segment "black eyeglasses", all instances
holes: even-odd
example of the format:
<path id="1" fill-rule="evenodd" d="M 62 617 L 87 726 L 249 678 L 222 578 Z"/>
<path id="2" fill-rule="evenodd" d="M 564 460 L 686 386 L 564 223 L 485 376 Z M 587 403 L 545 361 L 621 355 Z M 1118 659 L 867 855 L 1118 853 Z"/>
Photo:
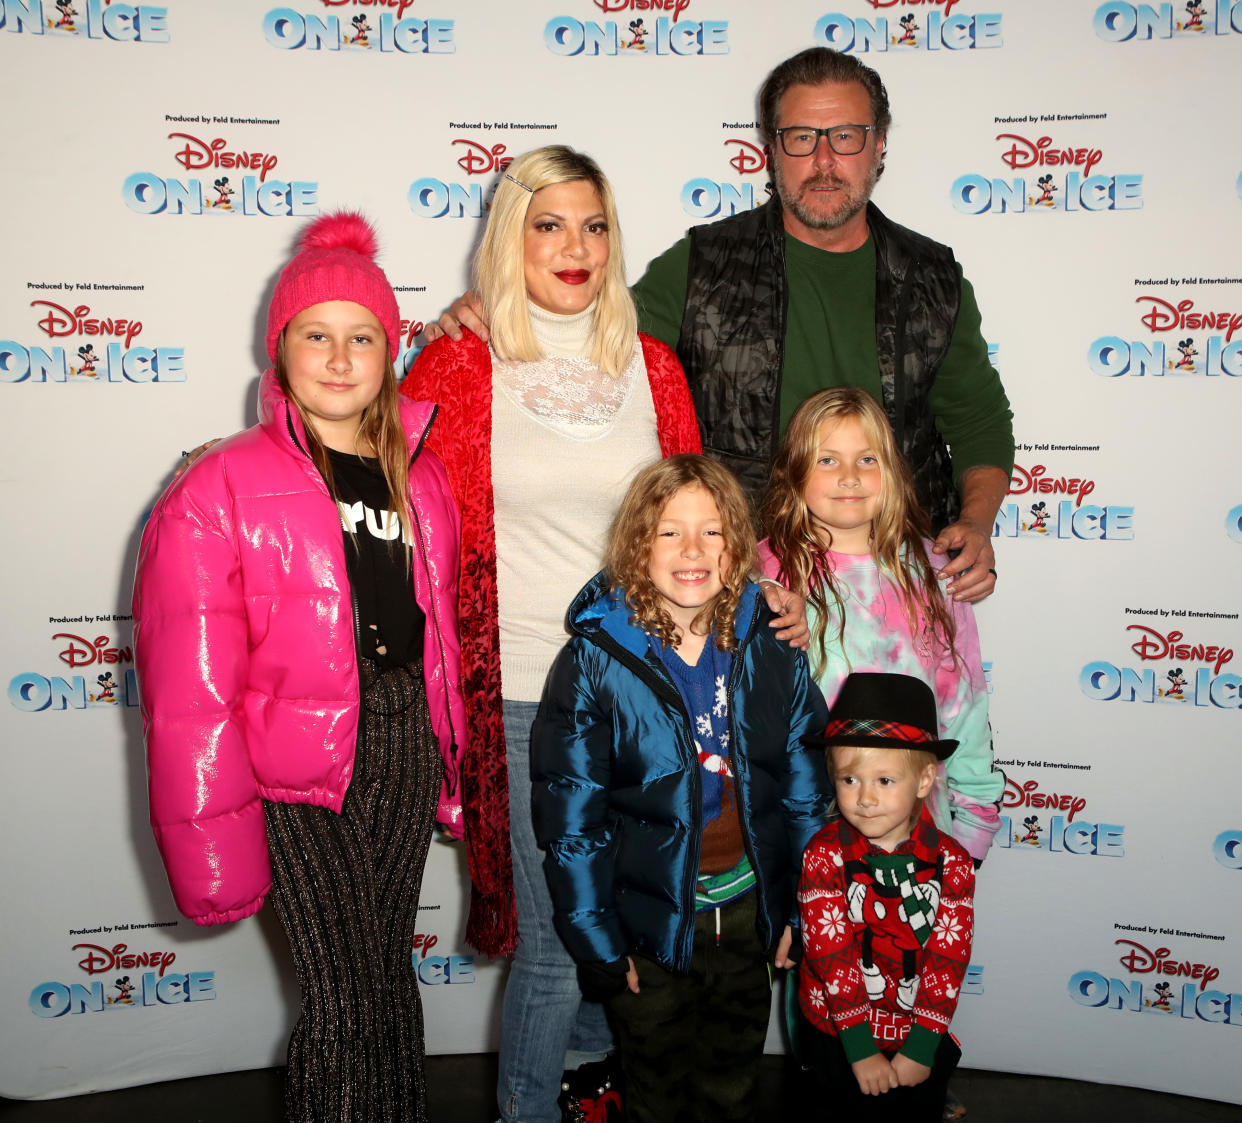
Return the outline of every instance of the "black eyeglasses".
<path id="1" fill-rule="evenodd" d="M 844 124 L 826 128 L 817 128 L 805 126 L 790 126 L 776 130 L 784 152 L 791 157 L 805 157 L 813 154 L 821 136 L 825 137 L 833 152 L 842 156 L 858 154 L 865 146 L 868 134 L 875 127 L 861 124 Z"/>

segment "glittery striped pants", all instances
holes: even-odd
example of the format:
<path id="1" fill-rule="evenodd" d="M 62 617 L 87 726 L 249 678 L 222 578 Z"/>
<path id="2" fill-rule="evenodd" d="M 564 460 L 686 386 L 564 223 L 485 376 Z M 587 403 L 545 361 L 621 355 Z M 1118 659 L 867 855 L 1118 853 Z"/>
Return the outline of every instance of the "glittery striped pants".
<path id="1" fill-rule="evenodd" d="M 422 1007 L 411 959 L 421 881 L 435 819 L 443 766 L 429 716 L 421 666 L 385 670 L 364 659 L 362 664 L 363 722 L 355 768 L 341 814 L 307 804 L 265 803 L 273 876 L 272 902 L 287 934 L 302 994 L 301 1014 L 289 1042 L 285 1108 L 290 1123 L 407 1123 L 426 1120 Z"/>

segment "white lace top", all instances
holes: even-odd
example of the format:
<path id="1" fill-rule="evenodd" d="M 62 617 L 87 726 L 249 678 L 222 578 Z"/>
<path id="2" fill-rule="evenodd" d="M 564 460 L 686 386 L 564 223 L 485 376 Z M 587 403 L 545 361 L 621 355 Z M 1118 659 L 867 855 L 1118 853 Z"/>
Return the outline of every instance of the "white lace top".
<path id="1" fill-rule="evenodd" d="M 589 358 L 592 308 L 571 316 L 557 316 L 533 305 L 529 306 L 536 335 L 546 355 L 539 362 L 502 362 L 493 358 L 495 376 L 514 402 L 561 434 L 584 438 L 604 434 L 628 399 L 636 376 L 646 373 L 637 339 L 634 346 L 634 357 L 619 379 L 604 375 Z"/>
<path id="2" fill-rule="evenodd" d="M 507 699 L 533 701 L 539 699 L 550 664 L 565 641 L 564 616 L 572 598 L 600 567 L 607 528 L 634 473 L 660 456 L 654 408 L 640 344 L 636 338 L 633 359 L 618 379 L 603 374 L 588 358 L 592 309 L 575 316 L 558 316 L 531 306 L 532 323 L 546 358 L 526 363 L 500 362 L 493 356 L 492 471 L 496 529 L 502 692 Z"/>

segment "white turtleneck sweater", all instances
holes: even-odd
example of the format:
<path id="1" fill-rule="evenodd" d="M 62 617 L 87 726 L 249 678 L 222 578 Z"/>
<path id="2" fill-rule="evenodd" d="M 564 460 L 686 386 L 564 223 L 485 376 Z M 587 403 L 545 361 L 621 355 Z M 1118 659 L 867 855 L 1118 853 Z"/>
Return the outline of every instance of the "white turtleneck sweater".
<path id="1" fill-rule="evenodd" d="M 493 354 L 493 407 L 491 447 L 497 557 L 502 694 L 510 700 L 537 701 L 554 657 L 568 637 L 563 622 L 571 600 L 600 567 L 607 529 L 635 472 L 660 457 L 654 408 L 640 345 L 636 338 L 631 362 L 619 378 L 609 378 L 590 361 L 590 330 L 594 307 L 572 316 L 555 315 L 531 304 L 530 311 L 535 334 L 545 358 L 534 362 L 503 363 Z"/>

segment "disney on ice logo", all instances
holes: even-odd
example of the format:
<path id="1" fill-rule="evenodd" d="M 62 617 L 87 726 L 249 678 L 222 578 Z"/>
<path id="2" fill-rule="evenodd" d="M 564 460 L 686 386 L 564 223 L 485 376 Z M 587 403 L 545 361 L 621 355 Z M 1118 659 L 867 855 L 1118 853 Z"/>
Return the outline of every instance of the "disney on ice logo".
<path id="1" fill-rule="evenodd" d="M 951 51 L 1000 48 L 1004 45 L 1001 13 L 951 13 L 958 0 L 866 0 L 873 9 L 918 8 L 917 12 L 906 11 L 869 20 L 834 11 L 821 17 L 814 24 L 813 37 L 815 45 L 824 46 L 840 51 L 875 52 L 916 50 L 934 51 L 944 49 Z"/>
<path id="2" fill-rule="evenodd" d="M 1085 798 L 1067 793 L 1046 793 L 1039 790 L 1039 780 L 1029 780 L 1022 784 L 1007 776 L 1001 803 L 1001 808 L 1024 808 L 1028 807 L 1062 811 L 1066 812 L 1066 821 L 1073 821 L 1075 815 L 1086 808 L 1087 802 Z"/>
<path id="3" fill-rule="evenodd" d="M 13 676 L 8 687 L 8 697 L 12 707 L 25 712 L 74 709 L 102 709 L 139 706 L 139 696 L 134 668 L 124 666 L 133 663 L 132 647 L 115 644 L 109 634 L 83 636 L 73 632 L 57 632 L 50 637 L 58 647 L 57 659 L 75 671 L 90 670 L 68 676 L 27 671 Z M 105 617 L 52 617 L 51 621 L 86 622 L 102 622 L 109 618 Z M 110 619 L 128 621 L 132 617 L 117 615 Z"/>
<path id="4" fill-rule="evenodd" d="M 1164 667 L 1124 667 L 1100 659 L 1084 665 L 1079 677 L 1080 689 L 1091 700 L 1156 703 L 1237 709 L 1242 707 L 1242 677 L 1222 670 L 1234 656 L 1233 649 L 1218 642 L 1207 643 L 1199 635 L 1188 641 L 1180 628 L 1164 631 L 1139 623 L 1126 626 L 1131 651 L 1141 663 L 1160 662 Z M 1186 610 L 1140 609 L 1125 608 L 1125 613 L 1133 615 L 1186 617 L 1204 615 Z"/>
<path id="5" fill-rule="evenodd" d="M 224 169 L 247 169 L 259 171 L 259 182 L 265 181 L 269 172 L 275 168 L 280 159 L 275 155 L 262 152 L 235 151 L 228 149 L 228 141 L 221 136 L 206 141 L 184 131 L 169 134 L 169 138 L 179 143 L 184 140 L 184 145 L 174 152 L 174 160 L 187 170 Z M 224 195 L 224 206 L 235 192 L 227 189 Z"/>
<path id="6" fill-rule="evenodd" d="M 277 166 L 278 156 L 267 152 L 246 150 L 222 136 L 204 140 L 197 135 L 178 131 L 166 135 L 173 143 L 173 160 L 188 171 L 204 171 L 203 178 L 164 178 L 146 170 L 127 176 L 122 186 L 122 198 L 129 209 L 139 214 L 248 215 L 307 217 L 318 215 L 318 182 L 268 179 L 268 174 Z M 200 121 L 200 117 L 186 118 L 166 114 L 166 121 Z M 228 123 L 230 119 L 201 117 L 203 124 Z M 242 176 L 237 180 L 237 171 L 259 172 Z"/>
<path id="7" fill-rule="evenodd" d="M 752 209 L 759 203 L 764 202 L 771 188 L 770 183 L 757 201 L 754 182 L 719 180 L 709 177 L 696 177 L 684 183 L 680 195 L 680 203 L 684 213 L 698 220 L 727 216 Z M 767 169 L 767 156 L 764 148 L 750 140 L 735 136 L 727 138 L 722 142 L 727 155 L 727 164 L 740 176 L 760 174 Z"/>
<path id="8" fill-rule="evenodd" d="M 176 952 L 151 950 L 131 952 L 127 944 L 122 942 L 109 947 L 92 943 L 73 944 L 72 953 L 81 956 L 76 965 L 89 976 L 103 974 L 115 976 L 111 980 L 95 979 L 86 984 L 78 982 L 47 981 L 36 984 L 30 993 L 28 1004 L 31 1013 L 40 1018 L 51 1019 L 66 1015 L 172 1005 L 216 999 L 214 970 L 169 974 L 168 969 L 176 959 Z M 70 935 L 106 931 L 128 931 L 131 926 L 123 924 L 110 928 L 71 930 Z"/>
<path id="9" fill-rule="evenodd" d="M 1101 149 L 1075 142 L 1067 144 L 1048 135 L 1031 138 L 1021 134 L 1004 132 L 994 138 L 1001 144 L 1000 161 L 1013 170 L 1032 169 L 1030 176 L 1019 176 L 1009 179 L 970 173 L 958 177 L 951 185 L 950 198 L 955 211 L 971 215 L 986 213 L 1018 213 L 1062 210 L 1068 212 L 1142 209 L 1142 174 L 1122 173 L 1114 175 L 1092 174 L 1092 170 L 1104 157 Z M 1041 120 L 1050 120 L 1057 115 L 1044 115 Z"/>
<path id="10" fill-rule="evenodd" d="M 1093 28 L 1097 38 L 1114 43 L 1183 37 L 1225 36 L 1233 33 L 1242 33 L 1242 0 L 1173 0 L 1156 4 L 1132 3 L 1127 0 L 1109 0 L 1096 9 L 1093 20 Z"/>
<path id="11" fill-rule="evenodd" d="M 544 42 L 548 51 L 559 56 L 720 55 L 729 53 L 728 21 L 681 19 L 691 0 L 590 0 L 591 4 L 605 14 L 619 13 L 622 20 L 583 20 L 567 15 L 557 15 L 546 22 L 544 29 Z M 627 21 L 624 16 L 638 12 L 648 12 L 649 16 L 636 15 Z"/>
<path id="12" fill-rule="evenodd" d="M 1197 310 L 1193 298 L 1184 298 L 1175 303 L 1158 296 L 1142 295 L 1134 299 L 1140 307 L 1139 322 L 1152 334 L 1172 332 L 1178 337 L 1168 342 L 1162 339 L 1130 340 L 1114 335 L 1099 337 L 1088 346 L 1088 363 L 1092 372 L 1105 377 L 1178 376 L 1194 375 L 1212 377 L 1223 375 L 1242 378 L 1242 340 L 1232 338 L 1242 325 L 1242 313 L 1226 309 Z"/>
<path id="13" fill-rule="evenodd" d="M 163 977 L 167 969 L 176 959 L 176 952 L 130 952 L 127 943 L 118 943 L 109 948 L 94 944 L 84 943 L 74 945 L 72 951 L 84 953 L 78 965 L 88 975 L 106 973 L 119 969 L 133 969 L 143 967 L 158 967 L 158 976 Z M 123 930 L 128 927 L 123 925 L 119 927 Z"/>
<path id="14" fill-rule="evenodd" d="M 1043 463 L 1028 467 L 1016 463 L 1010 481 L 1009 496 L 1027 496 L 1020 502 L 1004 503 L 998 512 L 993 531 L 994 536 L 1033 538 L 1126 541 L 1133 539 L 1133 506 L 1084 504 L 1083 500 L 1095 490 L 1095 481 L 1083 477 L 1051 474 Z M 1050 446 L 1037 444 L 1033 448 L 1039 450 Z M 1073 497 L 1056 500 L 1057 494 Z"/>
<path id="15" fill-rule="evenodd" d="M 1068 984 L 1069 997 L 1079 1005 L 1140 1013 L 1173 1015 L 1185 1019 L 1242 1026 L 1242 994 L 1207 988 L 1219 978 L 1219 968 L 1194 956 L 1180 957 L 1160 941 L 1154 949 L 1134 939 L 1121 938 L 1114 941 L 1115 947 L 1122 949 L 1117 962 L 1129 977 L 1119 978 L 1091 970 L 1079 971 L 1072 975 Z M 1217 941 L 1222 937 L 1170 928 L 1115 924 L 1114 928 L 1137 934 L 1149 933 L 1151 937 L 1176 936 Z M 1185 980 L 1177 987 L 1177 980 Z"/>
<path id="16" fill-rule="evenodd" d="M 143 330 L 143 322 L 131 316 L 98 315 L 89 304 L 64 305 L 50 300 L 35 300 L 30 303 L 36 314 L 35 326 L 51 340 L 78 337 L 67 344 L 43 345 L 0 339 L 0 383 L 33 382 L 162 383 L 186 381 L 183 347 L 133 345 L 136 338 Z"/>
<path id="17" fill-rule="evenodd" d="M 471 983 L 476 982 L 473 971 L 474 957 L 458 955 L 430 955 L 431 950 L 439 943 L 439 937 L 433 934 L 418 933 L 414 936 L 411 961 L 421 985 L 431 985 Z"/>
<path id="18" fill-rule="evenodd" d="M 405 17 L 414 0 L 320 0 L 322 7 L 330 9 L 348 7 L 350 11 L 340 14 L 323 15 L 312 12 L 303 13 L 289 7 L 274 8 L 265 14 L 262 24 L 263 35 L 269 45 L 278 49 L 323 51 L 360 50 L 407 54 L 451 54 L 456 52 L 454 33 L 455 21 L 451 19 Z M 385 9 L 377 15 L 370 11 L 355 11 L 360 7 L 366 9 Z"/>
<path id="19" fill-rule="evenodd" d="M 1021 784 L 1007 777 L 1001 805 L 1013 813 L 1000 815 L 1001 825 L 995 841 L 999 847 L 1014 850 L 1040 850 L 1046 852 L 1124 858 L 1124 825 L 1075 820 L 1075 816 L 1086 808 L 1086 798 L 1072 793 L 1039 791 L 1039 781 L 1031 780 Z M 1021 811 L 1029 811 L 1018 821 Z"/>
<path id="20" fill-rule="evenodd" d="M 36 323 L 49 337 L 54 338 L 76 335 L 123 337 L 127 350 L 144 328 L 141 321 L 127 317 L 103 317 L 93 316 L 91 306 L 86 304 L 78 305 L 71 310 L 51 301 L 31 301 L 31 307 L 48 309 Z"/>
<path id="21" fill-rule="evenodd" d="M 420 217 L 432 219 L 449 218 L 481 218 L 490 205 L 490 193 L 494 193 L 495 183 L 485 202 L 483 183 L 446 181 L 434 176 L 424 176 L 413 182 L 407 192 L 407 201 L 411 211 Z M 507 145 L 503 143 L 487 143 L 465 137 L 457 137 L 450 142 L 450 147 L 461 150 L 453 153 L 457 165 L 467 176 L 488 176 L 505 170 L 512 162 L 513 157 L 506 155 Z M 483 129 L 483 122 L 465 123 L 450 122 L 450 127 L 461 129 Z"/>
<path id="22" fill-rule="evenodd" d="M 59 0 L 45 5 L 42 0 L 0 0 L 0 28 L 10 32 L 59 36 L 82 36 L 119 42 L 168 43 L 171 39 L 167 24 L 167 8 L 162 6 L 136 5 L 105 0 Z"/>
<path id="23" fill-rule="evenodd" d="M 1232 660 L 1234 653 L 1232 649 L 1215 644 L 1182 643 L 1183 633 L 1179 630 L 1173 630 L 1165 634 L 1143 624 L 1128 625 L 1126 631 L 1136 633 L 1137 638 L 1130 648 L 1142 661 L 1167 660 L 1202 662 L 1209 664 L 1214 674 L 1219 674 L 1223 666 Z"/>

